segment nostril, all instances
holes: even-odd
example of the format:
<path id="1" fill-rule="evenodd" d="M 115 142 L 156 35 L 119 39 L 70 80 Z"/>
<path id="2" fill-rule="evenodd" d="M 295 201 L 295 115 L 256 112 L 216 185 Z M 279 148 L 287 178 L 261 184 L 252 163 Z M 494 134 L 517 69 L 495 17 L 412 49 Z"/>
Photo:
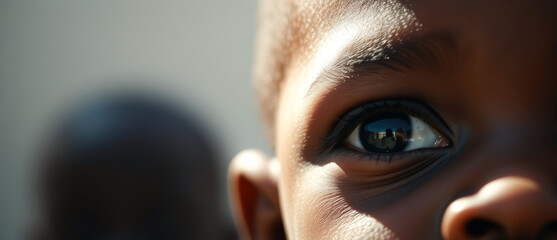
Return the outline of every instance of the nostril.
<path id="1" fill-rule="evenodd" d="M 537 238 L 540 239 L 557 239 L 557 221 L 553 221 L 545 225 L 540 233 L 540 236 Z"/>
<path id="2" fill-rule="evenodd" d="M 484 219 L 473 219 L 466 224 L 466 232 L 472 237 L 480 237 L 485 235 L 489 233 L 502 231 L 502 227 L 492 221 L 491 221 Z"/>

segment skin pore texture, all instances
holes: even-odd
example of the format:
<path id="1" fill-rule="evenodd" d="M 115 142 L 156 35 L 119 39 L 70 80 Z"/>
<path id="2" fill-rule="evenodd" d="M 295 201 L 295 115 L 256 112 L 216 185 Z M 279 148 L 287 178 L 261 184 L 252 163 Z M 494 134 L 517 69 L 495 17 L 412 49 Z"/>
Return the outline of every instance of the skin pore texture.
<path id="1" fill-rule="evenodd" d="M 265 120 L 269 128 L 276 155 L 272 160 L 248 151 L 235 158 L 230 171 L 233 203 L 244 202 L 249 195 L 238 179 L 248 179 L 280 213 L 280 222 L 288 239 L 554 239 L 557 234 L 557 129 L 556 125 L 557 79 L 557 4 L 550 1 L 451 1 L 435 0 L 412 1 L 262 1 L 261 14 L 274 12 L 260 24 L 255 70 L 256 84 Z M 434 130 L 440 140 L 447 143 L 404 152 L 371 152 L 348 142 L 347 137 L 366 119 L 390 112 L 403 113 L 418 118 Z M 254 235 L 250 215 L 259 212 L 244 205 L 238 208 L 239 226 L 244 238 L 259 239 L 263 235 Z M 260 168 L 273 173 L 270 178 L 244 170 L 258 158 Z M 362 108 L 364 113 L 353 118 L 346 117 Z"/>
<path id="2" fill-rule="evenodd" d="M 285 218 L 291 218 L 285 221 L 287 229 L 292 229 L 293 239 L 324 239 L 342 233 L 343 239 L 359 239 L 363 233 L 371 239 L 390 239 L 394 237 L 390 230 L 375 219 L 357 211 L 352 211 L 337 188 L 334 179 L 342 178 L 344 173 L 338 165 L 330 163 L 322 167 L 308 164 L 311 160 L 299 149 L 316 149 L 321 142 L 309 140 L 312 124 L 317 129 L 328 129 L 320 125 L 322 117 L 310 118 L 312 111 L 320 111 L 320 104 L 310 105 L 326 92 L 335 88 L 333 81 L 321 80 L 321 74 L 344 76 L 350 70 L 328 72 L 339 58 L 344 58 L 342 54 L 355 41 L 360 41 L 358 50 L 368 53 L 373 57 L 380 58 L 381 49 L 387 48 L 394 40 L 397 31 L 401 32 L 411 27 L 418 28 L 414 15 L 397 2 L 377 2 L 366 9 L 357 9 L 360 5 L 342 7 L 350 9 L 343 14 L 332 14 L 334 20 L 320 20 L 336 22 L 323 36 L 322 40 L 305 49 L 316 49 L 316 52 L 307 52 L 298 55 L 299 59 L 293 59 L 290 69 L 293 76 L 286 75 L 286 81 L 279 107 L 277 127 L 285 130 L 280 123 L 292 124 L 290 116 L 299 116 L 292 131 L 277 131 L 277 141 L 279 145 L 282 138 L 293 136 L 297 141 L 283 150 L 281 145 L 277 146 L 277 153 L 285 152 L 285 159 L 298 160 L 282 165 L 291 167 L 282 171 L 295 172 L 290 181 L 279 185 L 281 193 L 289 192 L 294 194 L 280 194 L 282 203 L 297 202 L 294 207 L 287 204 L 282 205 Z M 342 112 L 335 113 L 327 109 L 331 115 L 341 116 Z M 310 90 L 322 94 L 307 95 Z M 324 220 L 318 225 L 314 224 L 315 219 Z M 352 67 L 355 63 L 349 62 L 346 67 Z M 366 56 L 356 56 L 357 61 Z M 331 101 L 337 101 L 334 96 Z M 289 92 L 290 88 L 296 92 Z M 287 119 L 280 119 L 282 115 Z M 320 135 L 325 137 L 326 133 Z"/>

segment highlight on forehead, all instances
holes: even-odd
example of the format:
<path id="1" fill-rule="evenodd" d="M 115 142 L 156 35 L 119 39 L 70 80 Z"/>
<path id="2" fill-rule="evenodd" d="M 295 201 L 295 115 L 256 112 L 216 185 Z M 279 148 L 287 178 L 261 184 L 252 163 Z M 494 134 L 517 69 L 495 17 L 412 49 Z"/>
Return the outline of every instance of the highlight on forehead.
<path id="1" fill-rule="evenodd" d="M 339 4 L 345 1 L 320 1 L 272 0 L 261 0 L 259 6 L 258 23 L 254 70 L 255 87 L 261 113 L 268 135 L 272 141 L 274 134 L 274 117 L 281 86 L 293 56 L 308 50 L 311 40 L 317 38 L 317 34 L 330 26 L 333 19 L 341 14 L 334 14 L 335 11 L 343 9 Z"/>
<path id="2" fill-rule="evenodd" d="M 278 1 L 274 0 L 262 0 L 259 7 L 258 26 L 254 72 L 255 85 L 260 108 L 267 131 L 272 140 L 274 136 L 274 122 L 276 106 L 281 92 L 281 86 L 285 81 L 285 77 L 292 68 L 293 61 L 307 62 L 308 58 L 314 58 L 324 39 L 330 38 L 331 32 L 340 26 L 351 32 L 375 32 L 382 31 L 385 36 L 368 40 L 375 42 L 368 47 L 380 49 L 384 48 L 386 44 L 390 44 L 390 40 L 397 31 L 393 26 L 399 26 L 406 27 L 411 24 L 414 15 L 399 2 L 392 0 L 359 0 L 355 1 L 343 0 L 303 0 L 299 1 L 293 0 Z M 366 22 L 354 21 L 361 18 L 368 19 Z M 390 26 L 391 31 L 383 31 Z M 353 24 L 338 24 L 342 23 L 355 23 Z"/>

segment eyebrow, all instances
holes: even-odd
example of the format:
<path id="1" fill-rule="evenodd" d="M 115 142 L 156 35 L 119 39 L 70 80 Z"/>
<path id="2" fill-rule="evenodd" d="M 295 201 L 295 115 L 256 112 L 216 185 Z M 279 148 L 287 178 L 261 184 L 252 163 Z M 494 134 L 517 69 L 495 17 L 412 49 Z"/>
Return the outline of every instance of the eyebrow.
<path id="1" fill-rule="evenodd" d="M 410 37 L 390 46 L 378 46 L 377 40 L 370 40 L 366 41 L 358 40 L 348 45 L 338 59 L 326 68 L 321 73 L 310 86 L 306 94 L 306 97 L 314 93 L 316 86 L 328 83 L 338 84 L 343 83 L 355 75 L 378 74 L 387 70 L 398 72 L 406 72 L 424 70 L 433 70 L 445 67 L 450 67 L 455 57 L 459 55 L 457 45 L 453 34 L 446 31 L 440 32 L 431 32 Z"/>

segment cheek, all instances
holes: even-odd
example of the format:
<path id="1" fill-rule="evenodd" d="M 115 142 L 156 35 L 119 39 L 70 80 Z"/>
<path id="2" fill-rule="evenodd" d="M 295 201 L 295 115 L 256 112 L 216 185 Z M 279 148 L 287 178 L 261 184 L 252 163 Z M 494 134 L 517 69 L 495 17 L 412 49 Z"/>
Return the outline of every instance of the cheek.
<path id="1" fill-rule="evenodd" d="M 292 192 L 293 208 L 295 216 L 293 226 L 295 230 L 296 239 L 395 239 L 396 237 L 390 230 L 370 214 L 362 213 L 352 208 L 345 200 L 341 190 L 336 182 L 343 177 L 344 173 L 335 163 L 330 163 L 323 166 L 310 166 L 299 179 L 299 183 L 296 189 Z"/>

